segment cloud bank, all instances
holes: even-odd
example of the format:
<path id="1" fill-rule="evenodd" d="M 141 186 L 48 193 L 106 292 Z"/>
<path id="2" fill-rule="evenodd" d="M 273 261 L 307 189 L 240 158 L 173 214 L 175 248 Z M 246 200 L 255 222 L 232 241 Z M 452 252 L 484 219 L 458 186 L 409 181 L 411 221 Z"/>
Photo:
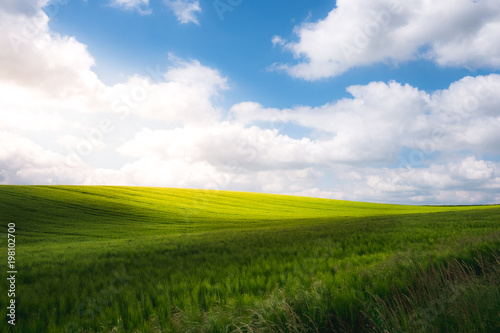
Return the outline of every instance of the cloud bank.
<path id="1" fill-rule="evenodd" d="M 147 67 L 148 75 L 134 75 L 115 85 L 104 84 L 92 71 L 95 61 L 85 45 L 74 38 L 53 33 L 48 26 L 49 17 L 40 9 L 43 4 L 35 2 L 27 8 L 7 1 L 0 9 L 0 90 L 0 184 L 98 184 L 160 186 L 255 191 L 381 202 L 410 203 L 500 203 L 500 75 L 469 76 L 454 82 L 446 89 L 428 92 L 413 86 L 396 82 L 375 82 L 347 87 L 350 97 L 317 106 L 299 106 L 285 109 L 269 108 L 253 101 L 239 102 L 227 110 L 220 106 L 231 80 L 218 71 L 195 60 L 180 59 L 170 55 L 165 61 L 171 65 L 161 71 L 160 66 Z M 416 22 L 430 15 L 430 9 L 423 5 L 417 10 L 400 9 L 392 24 L 403 29 L 416 29 L 417 35 L 428 36 L 426 24 Z M 490 10 L 480 24 L 471 18 L 470 25 L 476 34 L 464 33 L 465 38 L 476 38 L 495 14 L 493 2 L 484 1 Z M 426 44 L 433 46 L 425 52 L 435 61 L 446 58 L 445 53 L 422 37 Z M 329 16 L 339 17 L 347 4 L 339 0 L 338 7 Z M 464 4 L 450 13 L 450 20 L 461 16 L 460 8 L 469 8 Z M 454 44 L 443 31 L 441 46 Z M 354 13 L 369 9 L 356 7 L 353 0 L 349 8 Z M 479 65 L 483 58 L 464 55 L 459 59 L 475 59 Z M 377 10 L 389 4 L 380 2 L 378 7 L 371 4 L 369 8 Z M 308 28 L 314 35 L 318 31 L 316 22 Z M 402 51 L 400 60 L 416 56 Z M 312 59 L 306 66 L 314 67 Z"/>

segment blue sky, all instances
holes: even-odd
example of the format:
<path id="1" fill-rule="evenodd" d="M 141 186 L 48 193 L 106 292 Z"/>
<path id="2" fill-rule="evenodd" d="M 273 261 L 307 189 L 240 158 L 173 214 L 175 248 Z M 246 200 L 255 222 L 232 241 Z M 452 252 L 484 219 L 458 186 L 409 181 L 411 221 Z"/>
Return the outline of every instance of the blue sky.
<path id="1" fill-rule="evenodd" d="M 97 63 L 93 70 L 105 83 L 112 84 L 122 81 L 123 77 L 137 73 L 148 75 L 145 67 L 167 68 L 170 64 L 168 58 L 170 52 L 183 59 L 196 59 L 205 65 L 216 68 L 230 79 L 231 93 L 226 96 L 228 106 L 243 100 L 250 100 L 281 108 L 304 104 L 318 106 L 349 95 L 344 89 L 350 85 L 392 80 L 413 85 L 428 91 L 447 88 L 449 84 L 467 75 L 478 75 L 489 74 L 491 70 L 441 67 L 432 62 L 407 62 L 399 64 L 382 64 L 354 69 L 340 77 L 323 79 L 318 82 L 291 79 L 285 73 L 269 70 L 272 63 L 293 61 L 292 54 L 272 45 L 272 36 L 279 35 L 294 40 L 294 28 L 301 24 L 324 18 L 335 5 L 335 1 L 274 1 L 270 3 L 242 0 L 239 5 L 231 6 L 228 2 L 219 1 L 234 9 L 230 11 L 217 10 L 215 1 L 201 2 L 202 13 L 198 14 L 199 25 L 193 23 L 179 24 L 173 12 L 167 9 L 162 1 L 150 1 L 151 14 L 142 15 L 133 10 L 119 10 L 102 1 L 68 1 L 56 7 L 48 6 L 44 10 L 54 18 L 49 23 L 53 31 L 78 38 L 95 58 Z"/>
<path id="2" fill-rule="evenodd" d="M 312 103 L 322 104 L 342 96 L 346 96 L 345 87 L 349 81 L 330 80 L 319 84 L 304 82 L 300 80 L 291 80 L 285 75 L 267 70 L 273 63 L 292 59 L 291 55 L 283 52 L 272 45 L 271 40 L 275 34 L 293 35 L 293 28 L 299 23 L 311 18 L 325 14 L 332 5 L 326 1 L 312 1 L 308 4 L 301 1 L 278 1 L 271 3 L 259 3 L 248 1 L 243 1 L 231 11 L 221 12 L 222 21 L 212 1 L 201 3 L 203 11 L 199 16 L 199 26 L 195 24 L 179 24 L 174 14 L 166 8 L 161 1 L 149 3 L 152 9 L 151 15 L 141 15 L 134 11 L 120 11 L 102 2 L 71 1 L 66 5 L 62 6 L 51 22 L 52 30 L 76 37 L 88 46 L 90 53 L 97 59 L 97 65 L 94 70 L 103 80 L 110 84 L 121 81 L 126 76 L 136 73 L 149 74 L 144 70 L 146 66 L 165 68 L 169 67 L 168 54 L 173 53 L 182 59 L 196 59 L 208 66 L 215 67 L 230 78 L 231 92 L 226 97 L 229 106 L 242 100 L 255 100 L 277 107 L 289 107 L 297 104 Z M 359 83 L 354 77 L 351 83 Z"/>
<path id="3" fill-rule="evenodd" d="M 99 1 L 69 0 L 9 0 L 0 5 L 0 89 L 0 184 L 111 184 L 203 188 L 280 193 L 377 202 L 441 204 L 500 203 L 500 43 L 500 4 L 495 1 L 444 0 L 407 2 L 395 0 L 288 1 L 116 0 Z"/>

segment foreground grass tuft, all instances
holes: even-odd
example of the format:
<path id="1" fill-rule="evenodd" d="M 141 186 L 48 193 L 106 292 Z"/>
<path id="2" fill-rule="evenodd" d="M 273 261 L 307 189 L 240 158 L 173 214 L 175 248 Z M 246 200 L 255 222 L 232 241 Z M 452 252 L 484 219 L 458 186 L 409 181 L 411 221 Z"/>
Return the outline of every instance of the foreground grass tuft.
<path id="1" fill-rule="evenodd" d="M 372 323 L 375 331 L 386 332 L 500 332 L 500 252 L 496 251 L 486 259 L 480 254 L 474 258 L 474 262 L 468 264 L 462 261 L 453 260 L 441 265 L 436 265 L 431 261 L 428 269 L 423 269 L 416 277 L 413 284 L 403 289 L 394 289 L 390 296 L 384 299 L 376 295 L 372 295 L 374 302 L 364 314 Z"/>

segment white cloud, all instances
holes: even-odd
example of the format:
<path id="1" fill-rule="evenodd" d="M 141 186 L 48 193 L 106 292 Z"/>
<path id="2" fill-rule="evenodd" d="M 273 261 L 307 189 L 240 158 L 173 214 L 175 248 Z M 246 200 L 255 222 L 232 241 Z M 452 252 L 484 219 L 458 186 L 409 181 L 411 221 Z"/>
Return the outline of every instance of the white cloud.
<path id="1" fill-rule="evenodd" d="M 221 110 L 212 103 L 219 97 L 220 92 L 227 88 L 227 79 L 216 70 L 202 65 L 196 60 L 188 62 L 171 56 L 170 60 L 175 64 L 165 73 L 153 73 L 154 77 L 133 76 L 123 83 L 117 84 L 108 88 L 108 99 L 113 101 L 113 110 L 117 112 L 137 114 L 142 117 L 166 122 L 189 123 L 207 123 L 217 121 L 221 116 Z"/>
<path id="2" fill-rule="evenodd" d="M 28 111 L 20 109 L 7 109 L 0 106 L 0 129 L 5 129 L 27 131 L 44 131 L 57 130 L 61 128 L 65 122 L 63 117 L 59 114 L 54 112 L 45 112 L 40 109 L 37 111 Z"/>
<path id="3" fill-rule="evenodd" d="M 393 169 L 385 168 L 376 169 L 372 168 L 361 169 L 351 173 L 346 173 L 343 177 L 348 185 L 344 187 L 347 199 L 373 201 L 385 202 L 446 204 L 451 202 L 459 204 L 492 203 L 498 203 L 498 194 L 500 190 L 500 179 L 497 175 L 500 170 L 500 164 L 489 161 L 478 160 L 471 155 L 461 160 L 440 164 L 432 164 L 425 168 L 397 168 Z"/>
<path id="4" fill-rule="evenodd" d="M 275 130 L 264 130 L 255 126 L 248 128 L 226 122 L 202 126 L 188 126 L 171 130 L 153 130 L 145 129 L 135 135 L 134 140 L 128 141 L 116 150 L 124 155 L 134 157 L 153 157 L 165 160 L 180 159 L 189 162 L 198 162 L 205 161 L 216 167 L 224 167 L 230 164 L 235 164 L 241 169 L 255 171 L 262 171 L 272 169 L 292 169 L 301 168 L 309 164 L 314 164 L 316 155 L 313 142 L 308 139 L 296 140 L 280 134 Z"/>
<path id="5" fill-rule="evenodd" d="M 77 184 L 84 180 L 84 174 L 89 172 L 88 167 L 84 164 L 80 164 L 78 168 L 70 167 L 66 162 L 66 157 L 60 154 L 50 151 L 28 139 L 12 132 L 0 130 L 0 170 L 3 170 L 3 174 L 0 180 L 1 184 Z"/>
<path id="6" fill-rule="evenodd" d="M 62 36 L 49 31 L 48 23 L 49 18 L 43 11 L 39 10 L 31 16 L 21 15 L 12 15 L 0 10 L 0 28 L 3 32 L 0 36 L 0 63 L 5 65 L 0 66 L 0 77 L 14 86 L 29 87 L 36 91 L 40 91 L 52 97 L 60 98 L 90 90 L 99 89 L 101 84 L 96 75 L 90 70 L 95 62 L 92 56 L 88 53 L 85 45 L 80 43 L 73 37 Z"/>
<path id="7" fill-rule="evenodd" d="M 423 58 L 434 61 L 442 66 L 463 66 L 468 68 L 489 67 L 500 68 L 500 46 L 497 42 L 500 37 L 500 2 L 495 0 L 473 1 L 466 0 L 450 1 L 425 1 L 377 0 L 368 2 L 360 0 L 338 0 L 334 9 L 323 19 L 296 27 L 298 41 L 286 43 L 283 47 L 297 58 L 297 64 L 274 64 L 274 68 L 287 71 L 291 76 L 311 80 L 337 76 L 354 67 L 363 66 L 386 61 L 399 62 Z M 273 42 L 283 40 L 275 36 Z"/>
<path id="8" fill-rule="evenodd" d="M 110 3 L 111 6 L 124 9 L 127 10 L 136 10 L 141 14 L 149 14 L 151 13 L 151 9 L 149 7 L 149 0 L 111 0 Z"/>
<path id="9" fill-rule="evenodd" d="M 273 35 L 272 41 L 271 39 L 273 46 L 279 45 L 277 46 L 284 46 L 286 44 L 286 40 L 279 36 L 275 35 L 274 37 Z"/>
<path id="10" fill-rule="evenodd" d="M 385 83 L 375 82 L 362 86 L 352 86 L 347 88 L 353 97 L 342 99 L 332 104 L 328 104 L 318 107 L 299 106 L 292 109 L 269 109 L 251 101 L 234 105 L 230 111 L 234 120 L 242 124 L 256 124 L 263 122 L 270 124 L 281 124 L 292 123 L 324 133 L 321 142 L 325 147 L 326 153 L 320 154 L 340 163 L 357 162 L 370 163 L 378 161 L 388 162 L 395 160 L 403 147 L 419 150 L 424 150 L 426 154 L 436 151 L 457 152 L 466 149 L 479 153 L 498 153 L 500 138 L 500 75 L 493 74 L 488 76 L 467 77 L 450 85 L 448 89 L 437 91 L 430 94 L 409 85 L 402 85 L 396 82 Z"/>
<path id="11" fill-rule="evenodd" d="M 183 24 L 192 23 L 199 25 L 197 14 L 201 13 L 201 9 L 200 5 L 199 0 L 164 0 L 164 4 L 171 10 L 173 11 L 179 22 Z"/>

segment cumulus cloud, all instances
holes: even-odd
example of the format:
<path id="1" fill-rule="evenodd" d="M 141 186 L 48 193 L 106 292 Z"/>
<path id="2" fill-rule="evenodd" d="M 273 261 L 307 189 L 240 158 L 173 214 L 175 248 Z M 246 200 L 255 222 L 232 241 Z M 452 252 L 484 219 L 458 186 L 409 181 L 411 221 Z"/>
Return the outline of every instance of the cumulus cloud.
<path id="1" fill-rule="evenodd" d="M 49 16 L 39 9 L 32 15 L 20 14 L 14 15 L 0 10 L 0 28 L 3 32 L 0 36 L 0 63 L 7 64 L 0 67 L 0 76 L 4 82 L 8 82 L 14 86 L 29 87 L 34 90 L 42 92 L 52 97 L 62 97 L 85 91 L 99 89 L 101 85 L 97 77 L 91 70 L 95 63 L 94 59 L 87 51 L 86 45 L 79 43 L 74 37 L 61 36 L 50 31 L 48 26 Z"/>
<path id="2" fill-rule="evenodd" d="M 181 24 L 193 23 L 199 25 L 197 14 L 201 13 L 201 9 L 200 5 L 199 0 L 164 0 L 164 4 L 171 10 L 172 10 L 174 14 L 178 20 Z"/>
<path id="3" fill-rule="evenodd" d="M 321 157 L 319 149 L 325 150 L 322 146 L 307 138 L 298 140 L 279 134 L 277 130 L 264 129 L 254 126 L 248 128 L 227 122 L 202 127 L 196 126 L 188 126 L 171 130 L 153 130 L 145 129 L 135 135 L 134 139 L 123 144 L 117 150 L 124 155 L 134 157 L 152 157 L 165 160 L 180 159 L 189 162 L 196 162 L 205 161 L 216 167 L 224 167 L 235 163 L 243 171 L 263 171 L 273 169 L 298 169 L 323 163 L 328 156 Z"/>
<path id="4" fill-rule="evenodd" d="M 479 153 L 498 153 L 499 132 L 500 102 L 498 95 L 500 91 L 500 75 L 493 74 L 488 76 L 468 77 L 451 84 L 449 88 L 429 93 L 407 84 L 374 82 L 361 86 L 357 85 L 346 88 L 352 97 L 318 107 L 300 106 L 290 109 L 270 109 L 253 102 L 245 102 L 234 105 L 231 110 L 232 119 L 242 124 L 255 124 L 260 122 L 275 123 L 293 123 L 323 133 L 323 142 L 328 142 L 328 149 L 335 162 L 369 162 L 382 161 L 389 162 L 396 158 L 402 147 L 435 151 L 455 152 L 466 149 Z"/>
<path id="5" fill-rule="evenodd" d="M 174 65 L 165 72 L 155 72 L 150 76 L 142 77 L 137 75 L 130 78 L 125 82 L 114 85 L 108 89 L 108 99 L 112 101 L 112 108 L 114 112 L 127 114 L 131 113 L 146 118 L 168 122 L 195 123 L 205 123 L 217 121 L 221 116 L 221 110 L 213 104 L 221 92 L 227 88 L 227 79 L 216 70 L 202 65 L 196 60 L 190 62 L 171 57 Z"/>
<path id="6" fill-rule="evenodd" d="M 7 131 L 0 130 L 0 170 L 2 170 L 2 176 L 0 180 L 0 184 L 77 184 L 84 180 L 85 174 L 89 172 L 88 166 L 82 163 L 78 165 L 78 168 L 69 165 L 66 161 L 66 157 L 62 155 L 49 150 L 20 135 Z"/>
<path id="7" fill-rule="evenodd" d="M 294 77 L 312 80 L 337 76 L 352 68 L 383 62 L 401 62 L 422 58 L 431 60 L 442 66 L 461 66 L 469 68 L 489 67 L 500 68 L 500 46 L 497 42 L 500 37 L 500 3 L 495 0 L 476 1 L 462 0 L 452 2 L 443 0 L 431 2 L 422 0 L 413 1 L 387 0 L 366 1 L 358 0 L 338 0 L 335 7 L 326 17 L 315 22 L 307 22 L 295 28 L 297 40 L 283 44 L 284 50 L 289 51 L 298 59 L 296 64 L 274 64 L 274 68 L 284 70 Z M 273 44 L 280 44 L 284 40 L 276 35 L 273 39 Z"/>

